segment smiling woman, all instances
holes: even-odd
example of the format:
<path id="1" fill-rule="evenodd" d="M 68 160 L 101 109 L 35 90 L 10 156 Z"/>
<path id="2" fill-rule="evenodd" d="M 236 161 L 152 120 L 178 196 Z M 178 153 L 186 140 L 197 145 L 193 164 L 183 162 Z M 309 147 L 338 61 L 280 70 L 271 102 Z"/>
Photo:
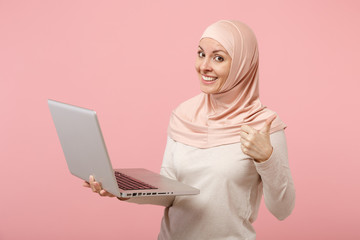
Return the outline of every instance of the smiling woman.
<path id="1" fill-rule="evenodd" d="M 172 113 L 168 130 L 168 138 L 161 170 L 161 174 L 167 177 L 190 185 L 200 189 L 200 194 L 192 196 L 160 197 L 140 197 L 120 200 L 135 203 L 161 205 L 166 207 L 158 239 L 162 240 L 181 239 L 207 240 L 212 239 L 256 239 L 256 234 L 252 224 L 257 217 L 260 201 L 263 195 L 267 207 L 274 216 L 281 220 L 285 219 L 293 211 L 295 200 L 295 191 L 288 163 L 286 140 L 284 130 L 286 126 L 276 113 L 265 107 L 259 100 L 258 77 L 259 58 L 256 38 L 250 28 L 241 22 L 224 20 L 215 23 L 207 28 L 200 40 L 195 67 L 199 77 L 202 93 L 180 104 Z M 92 178 L 84 185 L 102 196 L 113 196 L 101 188 L 101 184 Z"/>
<path id="2" fill-rule="evenodd" d="M 228 54 L 226 50 L 220 43 L 213 39 L 209 38 L 202 38 L 199 45 L 198 56 L 195 65 L 196 70 L 198 73 L 200 81 L 200 88 L 204 93 L 209 94 L 217 93 L 221 88 L 225 82 L 228 77 L 230 70 L 232 60 L 230 55 Z"/>

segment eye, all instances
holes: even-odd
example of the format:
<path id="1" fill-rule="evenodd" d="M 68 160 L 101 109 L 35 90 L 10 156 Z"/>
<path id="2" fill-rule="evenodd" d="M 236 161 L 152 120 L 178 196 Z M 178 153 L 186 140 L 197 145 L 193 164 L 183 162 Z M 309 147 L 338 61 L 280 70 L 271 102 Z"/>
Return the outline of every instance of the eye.
<path id="1" fill-rule="evenodd" d="M 201 58 L 205 57 L 205 53 L 201 51 L 198 51 L 198 56 Z"/>
<path id="2" fill-rule="evenodd" d="M 219 62 L 223 62 L 224 60 L 224 58 L 220 56 L 215 56 L 215 58 L 214 59 Z"/>

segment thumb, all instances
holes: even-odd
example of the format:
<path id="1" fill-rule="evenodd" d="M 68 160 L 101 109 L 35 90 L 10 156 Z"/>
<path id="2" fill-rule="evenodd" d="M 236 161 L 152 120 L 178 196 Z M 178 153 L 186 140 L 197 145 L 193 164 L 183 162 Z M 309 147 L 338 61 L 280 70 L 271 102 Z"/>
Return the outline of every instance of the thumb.
<path id="1" fill-rule="evenodd" d="M 260 131 L 262 133 L 269 134 L 270 132 L 272 122 L 276 119 L 276 115 L 274 115 L 268 118 L 267 119 L 263 127 Z"/>

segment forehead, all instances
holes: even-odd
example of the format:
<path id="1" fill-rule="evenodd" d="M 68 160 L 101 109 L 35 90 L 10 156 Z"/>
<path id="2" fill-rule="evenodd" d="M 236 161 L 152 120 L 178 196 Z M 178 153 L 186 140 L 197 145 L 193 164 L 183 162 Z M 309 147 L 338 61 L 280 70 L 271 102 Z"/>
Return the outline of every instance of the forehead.
<path id="1" fill-rule="evenodd" d="M 199 47 L 203 48 L 205 51 L 205 49 L 210 50 L 221 50 L 227 53 L 226 49 L 217 41 L 211 38 L 202 38 L 199 43 Z"/>

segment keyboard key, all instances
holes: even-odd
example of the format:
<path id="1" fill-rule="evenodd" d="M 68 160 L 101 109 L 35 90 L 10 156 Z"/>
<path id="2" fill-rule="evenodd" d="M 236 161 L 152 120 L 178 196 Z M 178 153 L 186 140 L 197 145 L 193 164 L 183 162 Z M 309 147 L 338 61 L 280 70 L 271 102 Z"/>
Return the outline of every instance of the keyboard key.
<path id="1" fill-rule="evenodd" d="M 149 184 L 147 184 L 139 180 L 133 178 L 122 173 L 115 171 L 115 175 L 119 188 L 123 190 L 132 190 L 153 189 L 157 189 L 157 188 Z"/>

